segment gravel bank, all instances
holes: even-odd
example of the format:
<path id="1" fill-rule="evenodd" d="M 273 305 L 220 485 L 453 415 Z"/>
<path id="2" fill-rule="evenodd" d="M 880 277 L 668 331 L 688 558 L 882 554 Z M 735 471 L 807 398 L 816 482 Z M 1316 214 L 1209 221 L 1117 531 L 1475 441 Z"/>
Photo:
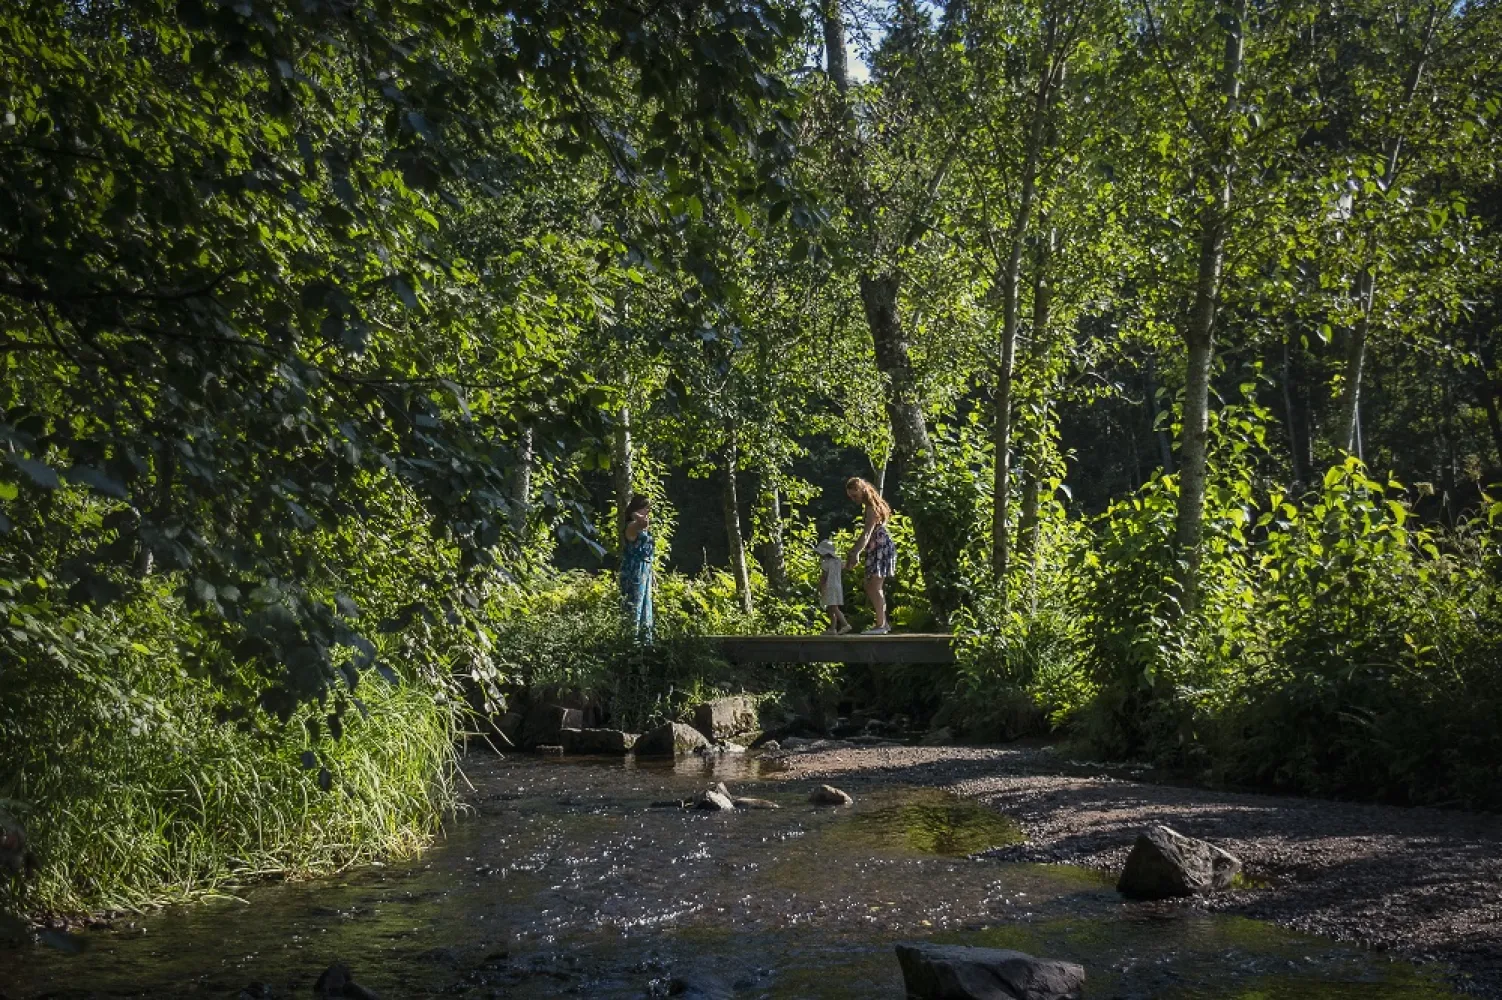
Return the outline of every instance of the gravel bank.
<path id="1" fill-rule="evenodd" d="M 1417 960 L 1449 962 L 1467 993 L 1502 999 L 1502 817 L 1429 809 L 1414 809 L 1215 791 L 1112 777 L 1102 768 L 1070 762 L 1048 749 L 952 747 L 847 747 L 827 745 L 774 755 L 790 778 L 836 778 L 850 791 L 883 783 L 934 785 L 986 802 L 1022 824 L 1028 842 L 993 852 L 1004 860 L 1066 863 L 1119 871 L 1138 829 L 1156 822 L 1219 843 L 1242 858 L 1248 878 L 1266 886 L 1181 904 L 1123 904 L 1138 906 L 1195 905 L 1274 921 L 1303 931 L 1362 944 Z"/>

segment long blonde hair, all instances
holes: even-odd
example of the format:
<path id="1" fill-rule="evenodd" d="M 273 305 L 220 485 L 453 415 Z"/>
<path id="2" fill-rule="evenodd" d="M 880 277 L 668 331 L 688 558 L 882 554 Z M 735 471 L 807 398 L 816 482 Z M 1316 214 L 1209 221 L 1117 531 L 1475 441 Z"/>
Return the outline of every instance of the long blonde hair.
<path id="1" fill-rule="evenodd" d="M 884 524 L 889 521 L 893 513 L 891 507 L 881 496 L 873 485 L 860 477 L 850 477 L 846 483 L 847 496 L 853 489 L 857 494 L 857 498 L 867 509 L 876 511 L 878 523 Z"/>

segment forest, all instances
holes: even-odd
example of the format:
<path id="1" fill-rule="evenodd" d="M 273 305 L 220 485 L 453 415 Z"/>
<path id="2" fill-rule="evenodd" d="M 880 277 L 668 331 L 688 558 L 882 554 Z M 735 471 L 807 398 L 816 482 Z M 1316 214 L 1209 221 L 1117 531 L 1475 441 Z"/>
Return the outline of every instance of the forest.
<path id="1" fill-rule="evenodd" d="M 837 664 L 742 670 L 717 659 L 705 636 L 819 632 L 817 541 L 857 535 L 846 476 L 873 481 L 896 511 L 895 629 L 954 633 L 959 662 L 942 670 L 894 669 L 879 697 L 974 744 L 1045 736 L 1102 760 L 1147 762 L 1211 784 L 1407 805 L 1502 808 L 1502 173 L 1502 10 L 1494 0 L 690 0 L 379 0 L 15 0 L 0 18 L 0 819 L 25 829 L 37 869 L 0 882 L 0 909 L 35 915 L 189 899 L 248 873 L 318 873 L 422 850 L 460 798 L 462 745 L 529 690 L 588 692 L 622 728 L 676 719 L 700 696 L 749 690 L 815 706 L 861 682 Z M 652 500 L 657 632 L 643 643 L 621 621 L 615 578 L 628 499 Z M 858 626 L 870 623 L 856 570 L 844 586 Z"/>

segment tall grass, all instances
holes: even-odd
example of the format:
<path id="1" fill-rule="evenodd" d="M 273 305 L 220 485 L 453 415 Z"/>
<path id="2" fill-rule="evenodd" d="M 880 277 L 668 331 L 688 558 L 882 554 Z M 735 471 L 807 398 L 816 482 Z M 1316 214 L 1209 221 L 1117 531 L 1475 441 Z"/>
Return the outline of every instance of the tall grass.
<path id="1" fill-rule="evenodd" d="M 170 611 L 138 606 L 116 614 L 74 613 L 59 622 L 75 642 L 66 649 L 30 650 L 24 668 L 8 670 L 0 703 L 0 797 L 22 821 L 41 862 L 35 876 L 0 883 L 0 908 L 24 912 L 75 912 L 104 908 L 130 909 L 205 896 L 258 876 L 325 874 L 375 857 L 410 856 L 438 831 L 443 816 L 454 808 L 458 719 L 451 702 L 425 686 L 362 682 L 358 690 L 364 714 L 348 713 L 340 741 L 302 725 L 316 705 L 275 733 L 216 721 L 217 693 L 183 671 L 172 651 Z M 304 767 L 304 754 L 311 749 L 329 773 L 321 788 L 320 769 Z"/>

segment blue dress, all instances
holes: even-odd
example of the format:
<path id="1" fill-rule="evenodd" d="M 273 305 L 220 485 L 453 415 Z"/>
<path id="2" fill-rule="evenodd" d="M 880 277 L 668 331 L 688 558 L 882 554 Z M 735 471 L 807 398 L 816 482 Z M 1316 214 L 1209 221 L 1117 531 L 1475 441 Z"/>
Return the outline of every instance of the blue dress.
<path id="1" fill-rule="evenodd" d="M 638 637 L 650 640 L 654 624 L 652 597 L 653 559 L 656 545 L 650 533 L 644 530 L 639 533 L 634 541 L 627 541 L 622 556 L 619 578 L 623 607 L 629 624 Z"/>

